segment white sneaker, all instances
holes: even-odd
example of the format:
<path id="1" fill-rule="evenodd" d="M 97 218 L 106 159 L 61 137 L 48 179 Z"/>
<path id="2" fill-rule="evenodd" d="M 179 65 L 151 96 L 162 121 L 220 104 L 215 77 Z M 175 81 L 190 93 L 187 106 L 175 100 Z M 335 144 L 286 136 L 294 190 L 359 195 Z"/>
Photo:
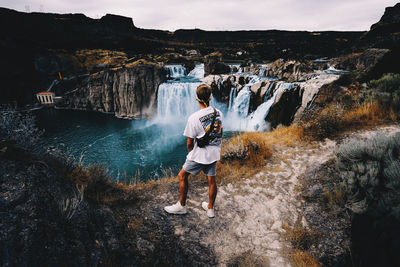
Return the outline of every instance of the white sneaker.
<path id="1" fill-rule="evenodd" d="M 202 208 L 207 211 L 207 215 L 210 219 L 211 218 L 215 217 L 214 209 L 208 209 L 208 202 L 202 202 Z"/>
<path id="2" fill-rule="evenodd" d="M 164 209 L 167 213 L 174 214 L 186 214 L 187 212 L 186 206 L 182 206 L 179 200 L 176 204 L 169 206 L 164 207 Z"/>

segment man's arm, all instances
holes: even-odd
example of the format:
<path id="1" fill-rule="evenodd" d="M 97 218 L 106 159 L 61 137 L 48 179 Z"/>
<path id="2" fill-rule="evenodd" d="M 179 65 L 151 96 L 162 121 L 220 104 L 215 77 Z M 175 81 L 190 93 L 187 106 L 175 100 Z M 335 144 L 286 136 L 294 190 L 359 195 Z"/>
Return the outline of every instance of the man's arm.
<path id="1" fill-rule="evenodd" d="M 189 138 L 188 136 L 187 141 L 187 148 L 189 152 L 193 150 L 194 146 L 194 140 L 193 138 Z"/>

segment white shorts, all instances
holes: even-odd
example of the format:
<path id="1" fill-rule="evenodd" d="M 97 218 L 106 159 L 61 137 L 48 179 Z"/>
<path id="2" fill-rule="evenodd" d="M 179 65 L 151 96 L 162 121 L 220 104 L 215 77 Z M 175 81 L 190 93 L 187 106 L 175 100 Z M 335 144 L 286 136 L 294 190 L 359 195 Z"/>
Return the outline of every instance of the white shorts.
<path id="1" fill-rule="evenodd" d="M 183 166 L 183 169 L 187 172 L 191 174 L 196 175 L 201 171 L 203 171 L 206 176 L 215 176 L 216 174 L 216 167 L 217 161 L 214 162 L 210 164 L 204 164 L 198 163 L 194 161 L 186 159 L 186 160 Z"/>

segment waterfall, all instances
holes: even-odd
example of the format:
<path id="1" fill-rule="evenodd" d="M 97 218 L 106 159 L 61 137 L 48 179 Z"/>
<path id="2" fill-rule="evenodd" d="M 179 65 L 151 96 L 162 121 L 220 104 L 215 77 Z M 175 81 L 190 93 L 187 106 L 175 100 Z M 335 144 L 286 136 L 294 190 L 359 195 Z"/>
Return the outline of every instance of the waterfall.
<path id="1" fill-rule="evenodd" d="M 234 114 L 240 117 L 246 117 L 248 114 L 249 108 L 250 106 L 251 92 L 249 88 L 250 87 L 245 87 L 239 92 L 233 103 L 231 110 Z"/>
<path id="2" fill-rule="evenodd" d="M 190 77 L 191 77 L 199 79 L 204 77 L 204 64 L 197 64 L 193 70 L 187 75 Z"/>
<path id="3" fill-rule="evenodd" d="M 158 119 L 162 121 L 167 121 L 186 120 L 189 115 L 194 112 L 198 110 L 198 105 L 196 101 L 196 88 L 202 83 L 198 82 L 169 82 L 160 84 L 158 94 Z"/>
<path id="4" fill-rule="evenodd" d="M 269 94 L 270 95 L 272 89 L 276 83 L 277 82 L 271 82 L 269 85 L 269 86 L 264 96 L 264 99 L 263 99 L 265 103 L 269 98 Z"/>
<path id="5" fill-rule="evenodd" d="M 186 68 L 181 65 L 177 64 L 173 64 L 175 65 L 165 65 L 165 68 L 167 68 L 169 73 L 168 76 L 170 78 L 178 78 L 186 76 Z"/>
<path id="6" fill-rule="evenodd" d="M 265 74 L 266 68 L 264 66 L 260 66 L 259 68 L 259 72 L 258 76 L 261 77 L 265 76 Z"/>
<path id="7" fill-rule="evenodd" d="M 231 110 L 235 99 L 236 97 L 237 91 L 236 87 L 232 87 L 230 93 L 229 97 L 229 101 L 228 110 Z"/>
<path id="8" fill-rule="evenodd" d="M 238 72 L 240 68 L 240 64 L 236 63 L 227 63 L 227 64 L 230 68 L 230 73 L 236 73 Z"/>
<path id="9" fill-rule="evenodd" d="M 260 105 L 249 117 L 249 120 L 247 125 L 246 130 L 251 131 L 262 131 L 266 130 L 266 123 L 265 119 L 268 115 L 269 111 L 271 107 L 274 103 L 276 98 L 282 91 L 286 90 L 290 90 L 295 86 L 291 83 L 281 83 L 278 88 L 274 93 L 272 97 L 265 102 Z M 268 90 L 270 90 L 271 86 L 270 87 Z"/>
<path id="10" fill-rule="evenodd" d="M 230 92 L 228 105 L 218 102 L 212 97 L 211 105 L 221 110 L 224 114 L 224 129 L 227 131 L 264 131 L 268 128 L 265 119 L 268 115 L 271 107 L 274 103 L 277 96 L 286 90 L 291 90 L 295 84 L 273 81 L 268 78 L 255 75 L 243 74 L 252 79 L 242 88 L 232 87 Z M 189 74 L 179 81 L 169 81 L 160 85 L 158 92 L 158 116 L 155 122 L 161 124 L 165 123 L 174 126 L 178 123 L 185 124 L 189 115 L 199 110 L 198 104 L 196 100 L 196 89 L 201 83 L 198 79 L 204 76 L 204 64 L 198 64 Z M 253 96 L 251 89 L 250 91 L 251 86 L 264 80 L 270 80 L 269 84 L 264 97 L 264 101 L 254 112 L 249 113 L 251 101 Z M 175 66 L 174 71 L 172 74 L 176 76 L 180 68 L 175 68 L 180 65 L 170 65 L 169 67 Z M 222 82 L 222 77 L 217 82 L 218 88 Z"/>

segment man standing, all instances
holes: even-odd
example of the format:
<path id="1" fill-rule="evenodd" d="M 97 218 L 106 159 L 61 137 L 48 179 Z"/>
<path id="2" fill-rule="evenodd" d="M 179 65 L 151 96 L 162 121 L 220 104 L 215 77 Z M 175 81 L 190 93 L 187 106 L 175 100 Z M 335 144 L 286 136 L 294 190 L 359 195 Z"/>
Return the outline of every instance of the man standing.
<path id="1" fill-rule="evenodd" d="M 196 92 L 200 110 L 194 113 L 189 118 L 184 133 L 187 138 L 187 148 L 189 152 L 187 156 L 186 161 L 178 175 L 179 181 L 179 188 L 180 196 L 179 201 L 175 204 L 164 208 L 166 212 L 173 214 L 187 214 L 186 201 L 188 186 L 188 178 L 190 174 L 196 175 L 202 170 L 207 177 L 209 186 L 209 202 L 202 202 L 202 208 L 207 211 L 207 216 L 211 218 L 215 216 L 214 209 L 214 205 L 217 192 L 217 187 L 215 178 L 216 174 L 216 166 L 217 162 L 220 158 L 221 144 L 223 132 L 222 126 L 223 116 L 219 110 L 209 106 L 211 95 L 211 87 L 203 83 L 197 88 Z M 200 139 L 205 136 L 207 140 L 204 147 Z"/>

